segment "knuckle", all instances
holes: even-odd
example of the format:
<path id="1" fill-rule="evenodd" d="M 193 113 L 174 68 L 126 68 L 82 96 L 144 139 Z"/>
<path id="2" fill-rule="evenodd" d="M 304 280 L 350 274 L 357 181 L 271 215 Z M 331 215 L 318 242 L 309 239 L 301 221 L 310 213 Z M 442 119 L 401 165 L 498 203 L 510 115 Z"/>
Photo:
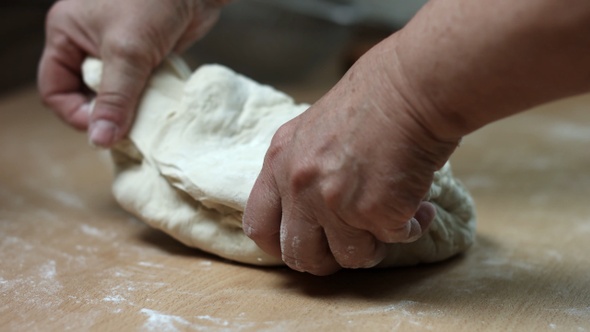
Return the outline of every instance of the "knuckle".
<path id="1" fill-rule="evenodd" d="M 384 203 L 382 199 L 376 195 L 358 201 L 351 207 L 355 215 L 359 218 L 368 220 L 377 218 L 382 219 L 384 214 L 388 214 L 384 210 Z"/>
<path id="2" fill-rule="evenodd" d="M 333 211 L 338 211 L 342 209 L 347 203 L 347 185 L 335 177 L 329 176 L 323 179 L 320 186 L 320 193 L 323 201 L 326 206 Z"/>
<path id="3" fill-rule="evenodd" d="M 390 200 L 386 201 L 374 198 L 375 199 L 368 199 L 356 202 L 349 210 L 352 222 L 357 228 L 368 231 L 378 239 L 385 242 L 391 242 L 392 236 L 397 238 L 399 233 L 403 230 L 404 226 L 408 219 L 412 216 L 412 212 L 406 204 Z"/>
<path id="4" fill-rule="evenodd" d="M 419 195 L 415 195 L 408 191 L 403 187 L 393 185 L 389 186 L 380 185 L 382 186 L 369 186 L 373 189 L 359 196 L 350 207 L 355 216 L 364 219 L 375 219 L 379 222 L 406 221 L 412 216 L 419 203 L 419 199 L 414 199 L 414 197 L 419 197 Z"/>
<path id="5" fill-rule="evenodd" d="M 283 144 L 283 142 L 290 140 L 290 139 L 292 135 L 293 131 L 292 127 L 289 122 L 287 122 L 279 127 L 275 133 L 272 139 L 272 143 L 277 144 Z"/>
<path id="6" fill-rule="evenodd" d="M 66 9 L 69 4 L 65 1 L 58 1 L 51 7 L 47 13 L 46 18 L 46 25 L 47 27 L 51 27 L 54 23 L 60 22 L 62 20 L 62 16 Z"/>
<path id="7" fill-rule="evenodd" d="M 291 165 L 289 175 L 289 187 L 292 194 L 299 194 L 311 187 L 318 174 L 318 171 L 315 165 L 312 164 L 303 160 L 299 160 L 293 165 Z"/>
<path id="8" fill-rule="evenodd" d="M 277 130 L 273 136 L 269 147 L 266 153 L 265 161 L 271 162 L 277 159 L 283 152 L 291 135 L 291 131 L 288 125 L 284 124 Z"/>
<path id="9" fill-rule="evenodd" d="M 145 62 L 144 58 L 145 58 L 147 54 L 144 48 L 140 42 L 134 41 L 134 38 L 129 37 L 122 35 L 118 38 L 112 38 L 107 41 L 108 48 L 109 52 L 112 56 L 127 59 L 132 59 L 135 61 Z"/>
<path id="10" fill-rule="evenodd" d="M 100 118 L 120 123 L 127 121 L 129 110 L 132 108 L 133 102 L 130 97 L 119 92 L 103 92 L 97 97 L 96 101 L 97 105 L 93 114 L 95 118 Z"/>
<path id="11" fill-rule="evenodd" d="M 291 194 L 298 194 L 304 191 L 311 186 L 319 173 L 319 169 L 314 161 L 308 158 L 289 158 L 294 154 L 290 154 L 286 149 L 291 146 L 290 144 L 292 140 L 294 127 L 292 123 L 288 122 L 280 127 L 273 136 L 270 146 L 265 157 L 265 162 L 271 165 L 283 157 L 287 157 L 289 162 L 284 165 L 286 168 L 286 182 Z"/>

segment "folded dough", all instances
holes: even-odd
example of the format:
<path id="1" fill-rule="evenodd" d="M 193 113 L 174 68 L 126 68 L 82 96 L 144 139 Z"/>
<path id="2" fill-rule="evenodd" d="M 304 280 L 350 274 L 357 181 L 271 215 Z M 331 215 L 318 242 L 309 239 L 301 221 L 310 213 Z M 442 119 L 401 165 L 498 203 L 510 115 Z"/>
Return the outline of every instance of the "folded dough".
<path id="1" fill-rule="evenodd" d="M 265 153 L 275 132 L 281 125 L 307 109 L 309 105 L 296 105 L 290 97 L 267 86 L 259 84 L 220 65 L 203 65 L 193 74 L 179 57 L 170 57 L 152 76 L 141 99 L 135 121 L 127 139 L 111 150 L 115 166 L 114 195 L 122 207 L 152 226 L 162 230 L 187 245 L 238 262 L 259 265 L 281 265 L 281 261 L 263 252 L 241 230 L 241 217 L 251 189 L 262 166 Z M 472 199 L 462 185 L 453 177 L 448 163 L 436 174 L 427 199 L 436 205 L 437 216 L 426 234 L 414 243 L 388 245 L 389 254 L 379 266 L 398 266 L 443 260 L 467 249 L 474 242 L 475 216 Z M 102 63 L 95 59 L 87 59 L 83 65 L 83 76 L 87 85 L 96 90 L 100 83 Z"/>

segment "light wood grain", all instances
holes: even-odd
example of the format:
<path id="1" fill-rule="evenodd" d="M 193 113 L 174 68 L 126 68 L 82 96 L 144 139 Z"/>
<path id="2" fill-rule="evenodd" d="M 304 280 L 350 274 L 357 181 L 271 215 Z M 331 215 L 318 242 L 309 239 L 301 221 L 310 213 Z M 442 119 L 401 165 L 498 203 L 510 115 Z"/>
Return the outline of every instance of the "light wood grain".
<path id="1" fill-rule="evenodd" d="M 453 158 L 455 173 L 471 190 L 477 202 L 479 219 L 477 244 L 463 256 L 438 264 L 403 269 L 346 271 L 323 279 L 283 269 L 262 269 L 231 263 L 186 247 L 124 213 L 111 198 L 108 162 L 86 144 L 85 136 L 66 127 L 40 105 L 32 87 L 2 98 L 0 107 L 0 331 L 88 330 L 221 331 L 281 331 L 285 330 L 378 331 L 434 330 L 438 331 L 545 330 L 590 331 L 590 203 L 590 97 L 581 97 L 540 108 L 495 124 L 467 137 Z"/>

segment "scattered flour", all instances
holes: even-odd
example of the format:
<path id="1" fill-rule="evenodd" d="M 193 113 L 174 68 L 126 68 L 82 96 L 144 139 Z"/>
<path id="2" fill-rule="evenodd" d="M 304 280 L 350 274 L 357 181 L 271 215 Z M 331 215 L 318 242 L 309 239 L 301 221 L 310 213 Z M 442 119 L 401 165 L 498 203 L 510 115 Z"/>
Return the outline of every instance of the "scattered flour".
<path id="1" fill-rule="evenodd" d="M 178 326 L 185 327 L 190 326 L 190 322 L 183 318 L 179 316 L 165 314 L 161 312 L 145 308 L 144 308 L 139 311 L 144 315 L 148 316 L 147 320 L 143 326 L 147 331 L 170 332 L 181 331 Z"/>
<path id="2" fill-rule="evenodd" d="M 97 228 L 84 224 L 83 223 L 80 227 L 80 228 L 84 234 L 89 235 L 95 237 L 102 237 L 106 234 L 104 232 Z"/>
<path id="3" fill-rule="evenodd" d="M 590 132 L 588 128 L 587 124 L 567 123 L 559 123 L 554 125 L 550 128 L 548 133 L 552 138 L 560 140 L 569 140 L 578 142 L 583 141 L 590 142 Z"/>
<path id="4" fill-rule="evenodd" d="M 159 264 L 148 262 L 142 261 L 138 263 L 138 265 L 146 267 L 160 268 L 164 268 L 165 266 L 161 264 Z"/>
<path id="5" fill-rule="evenodd" d="M 85 204 L 77 195 L 63 191 L 55 190 L 54 189 L 51 193 L 52 197 L 63 205 L 70 208 L 81 209 L 86 209 L 86 205 Z"/>
<path id="6" fill-rule="evenodd" d="M 127 301 L 125 298 L 120 295 L 116 295 L 112 296 L 108 296 L 104 298 L 103 299 L 104 302 L 109 302 L 118 303 L 116 304 L 122 303 Z"/>

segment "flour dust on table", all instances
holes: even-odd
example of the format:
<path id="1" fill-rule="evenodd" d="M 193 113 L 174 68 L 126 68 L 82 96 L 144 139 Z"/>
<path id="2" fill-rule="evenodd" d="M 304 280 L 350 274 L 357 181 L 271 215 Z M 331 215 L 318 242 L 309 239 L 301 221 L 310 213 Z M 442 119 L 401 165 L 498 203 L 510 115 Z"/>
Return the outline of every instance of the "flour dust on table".
<path id="1" fill-rule="evenodd" d="M 257 265 L 281 265 L 280 260 L 265 253 L 242 232 L 241 220 L 248 196 L 261 169 L 266 151 L 273 135 L 281 125 L 305 111 L 309 105 L 297 104 L 287 95 L 238 74 L 221 65 L 203 65 L 193 73 L 179 57 L 171 57 L 153 73 L 140 102 L 135 121 L 127 139 L 116 145 L 111 151 L 115 169 L 113 191 L 116 199 L 122 207 L 153 227 L 160 229 L 187 245 L 235 261 Z M 400 266 L 441 261 L 465 250 L 474 242 L 475 214 L 472 199 L 462 185 L 453 177 L 450 166 L 446 164 L 436 175 L 426 199 L 435 205 L 437 214 L 427 233 L 415 242 L 388 245 L 388 255 L 378 267 Z M 98 59 L 87 59 L 83 65 L 83 76 L 87 85 L 96 90 L 100 84 L 102 64 Z"/>

